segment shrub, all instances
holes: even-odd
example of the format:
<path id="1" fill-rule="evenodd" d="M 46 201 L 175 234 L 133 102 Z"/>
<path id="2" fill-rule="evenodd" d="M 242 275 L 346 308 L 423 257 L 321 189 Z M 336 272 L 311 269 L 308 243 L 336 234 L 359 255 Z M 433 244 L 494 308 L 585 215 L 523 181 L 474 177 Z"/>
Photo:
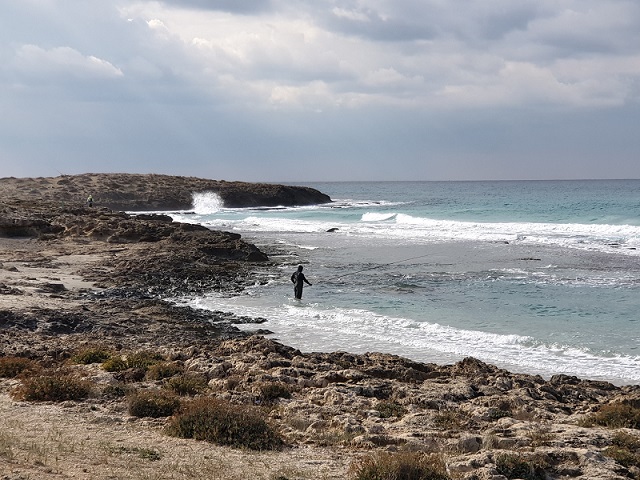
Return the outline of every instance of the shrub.
<path id="1" fill-rule="evenodd" d="M 78 364 L 83 364 L 102 363 L 111 358 L 111 353 L 104 349 L 98 348 L 89 348 L 79 352 L 71 358 L 71 362 Z"/>
<path id="2" fill-rule="evenodd" d="M 625 448 L 622 448 L 614 446 L 611 446 L 606 448 L 603 452 L 603 454 L 611 458 L 621 465 L 627 467 L 636 466 L 640 464 L 640 455 L 634 453 Z"/>
<path id="3" fill-rule="evenodd" d="M 31 401 L 52 401 L 57 402 L 69 400 L 81 400 L 87 398 L 92 390 L 92 384 L 68 372 L 62 371 L 54 371 L 40 375 L 32 376 L 23 380 L 21 385 L 14 390 L 14 397 L 22 400 Z"/>
<path id="4" fill-rule="evenodd" d="M 366 457 L 353 463 L 349 470 L 350 476 L 355 480 L 448 480 L 445 463 L 440 456 L 414 452 L 393 453 L 382 452 Z"/>
<path id="5" fill-rule="evenodd" d="M 180 412 L 172 418 L 166 432 L 172 436 L 202 440 L 217 444 L 254 450 L 274 450 L 280 448 L 283 444 L 282 439 L 266 421 L 257 409 L 250 407 L 235 406 L 229 403 L 209 398 L 200 398 L 191 402 Z"/>
<path id="6" fill-rule="evenodd" d="M 457 409 L 443 409 L 435 414 L 433 421 L 435 427 L 444 430 L 460 430 L 463 426 L 468 417 L 464 411 Z"/>
<path id="7" fill-rule="evenodd" d="M 138 368 L 146 370 L 151 366 L 159 363 L 164 360 L 163 356 L 157 353 L 149 351 L 141 351 L 128 355 L 126 359 L 127 364 L 129 368 Z"/>
<path id="8" fill-rule="evenodd" d="M 496 469 L 499 474 L 503 475 L 509 479 L 538 480 L 544 480 L 547 478 L 544 469 L 548 466 L 540 457 L 534 456 L 527 458 L 518 454 L 510 453 L 498 455 L 496 459 Z"/>
<path id="9" fill-rule="evenodd" d="M 640 438 L 634 436 L 623 432 L 618 432 L 612 439 L 612 446 L 606 448 L 603 453 L 613 459 L 618 463 L 626 467 L 640 467 Z"/>
<path id="10" fill-rule="evenodd" d="M 160 380 L 172 377 L 179 374 L 183 373 L 184 367 L 178 363 L 172 362 L 160 362 L 149 367 L 146 373 L 146 377 L 150 380 Z"/>
<path id="11" fill-rule="evenodd" d="M 102 364 L 103 369 L 110 372 L 120 372 L 129 369 L 139 369 L 145 372 L 153 365 L 160 363 L 164 360 L 162 355 L 153 352 L 145 351 L 140 352 L 136 352 L 128 355 L 124 358 L 120 356 L 111 357 Z"/>
<path id="12" fill-rule="evenodd" d="M 128 369 L 129 368 L 126 361 L 121 357 L 112 357 L 107 360 L 102 364 L 102 368 L 108 372 L 120 372 Z"/>
<path id="13" fill-rule="evenodd" d="M 24 372 L 36 370 L 37 365 L 34 361 L 26 358 L 18 357 L 13 357 L 0 357 L 0 377 L 5 378 L 14 378 Z"/>
<path id="14" fill-rule="evenodd" d="M 118 383 L 107 385 L 103 388 L 102 393 L 103 396 L 109 398 L 120 398 L 132 393 L 134 388 L 126 385 L 126 384 L 118 382 Z"/>
<path id="15" fill-rule="evenodd" d="M 161 390 L 148 390 L 131 394 L 128 399 L 129 414 L 136 417 L 150 417 L 154 418 L 167 417 L 172 415 L 180 408 L 180 400 L 175 396 Z"/>
<path id="16" fill-rule="evenodd" d="M 533 447 L 548 446 L 556 436 L 550 432 L 548 425 L 537 425 L 530 429 L 526 436 L 530 439 L 532 448 Z"/>
<path id="17" fill-rule="evenodd" d="M 615 403 L 602 406 L 599 411 L 593 414 L 586 420 L 585 424 L 595 424 L 612 428 L 627 428 L 640 429 L 640 409 L 630 405 L 619 403 Z"/>
<path id="18" fill-rule="evenodd" d="M 201 375 L 181 375 L 176 377 L 170 378 L 164 386 L 179 395 L 195 395 L 204 391 L 207 386 L 207 379 Z"/>
<path id="19" fill-rule="evenodd" d="M 612 443 L 617 446 L 640 452 L 640 438 L 630 434 L 623 432 L 617 432 L 612 439 Z"/>
<path id="20" fill-rule="evenodd" d="M 407 409 L 403 406 L 397 403 L 393 402 L 385 401 L 380 401 L 375 407 L 379 414 L 381 418 L 386 418 L 395 417 L 400 418 L 407 413 Z"/>
<path id="21" fill-rule="evenodd" d="M 274 401 L 279 398 L 290 399 L 292 395 L 291 391 L 291 387 L 286 384 L 279 382 L 268 382 L 260 385 L 259 390 L 259 396 L 258 401 L 266 403 L 270 403 Z"/>

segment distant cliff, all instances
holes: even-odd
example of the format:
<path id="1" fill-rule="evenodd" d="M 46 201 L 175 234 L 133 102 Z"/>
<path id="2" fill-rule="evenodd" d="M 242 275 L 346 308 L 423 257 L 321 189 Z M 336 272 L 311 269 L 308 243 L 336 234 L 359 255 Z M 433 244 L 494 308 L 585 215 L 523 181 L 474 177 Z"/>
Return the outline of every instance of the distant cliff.
<path id="1" fill-rule="evenodd" d="M 186 210 L 192 208 L 192 194 L 211 191 L 219 195 L 225 207 L 296 206 L 320 204 L 331 202 L 331 198 L 315 189 L 307 187 L 260 183 L 238 182 L 231 182 L 190 177 L 150 174 L 122 174 L 116 173 L 67 175 L 56 177 L 24 178 L 0 178 L 0 193 L 6 198 L 36 201 L 52 201 L 67 204 L 84 204 L 88 196 L 92 195 L 95 207 L 106 207 L 114 210 L 137 211 L 149 211 Z"/>

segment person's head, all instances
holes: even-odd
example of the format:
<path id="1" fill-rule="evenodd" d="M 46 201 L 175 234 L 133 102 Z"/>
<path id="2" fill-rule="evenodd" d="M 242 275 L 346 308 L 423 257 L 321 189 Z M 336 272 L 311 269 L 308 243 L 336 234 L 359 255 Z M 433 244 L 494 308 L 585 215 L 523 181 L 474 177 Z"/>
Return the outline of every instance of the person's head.
<path id="1" fill-rule="evenodd" d="M 301 265 L 299 265 L 298 268 L 298 272 L 301 272 L 303 270 L 303 266 Z"/>

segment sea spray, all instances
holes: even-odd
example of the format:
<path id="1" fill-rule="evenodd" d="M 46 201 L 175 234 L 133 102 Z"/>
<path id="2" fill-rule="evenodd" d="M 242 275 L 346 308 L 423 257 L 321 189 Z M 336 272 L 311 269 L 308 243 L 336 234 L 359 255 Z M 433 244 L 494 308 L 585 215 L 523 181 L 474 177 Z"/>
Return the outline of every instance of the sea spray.
<path id="1" fill-rule="evenodd" d="M 219 195 L 214 192 L 199 192 L 192 195 L 193 199 L 192 201 L 193 209 L 196 214 L 203 215 L 214 214 L 223 208 L 223 203 Z"/>

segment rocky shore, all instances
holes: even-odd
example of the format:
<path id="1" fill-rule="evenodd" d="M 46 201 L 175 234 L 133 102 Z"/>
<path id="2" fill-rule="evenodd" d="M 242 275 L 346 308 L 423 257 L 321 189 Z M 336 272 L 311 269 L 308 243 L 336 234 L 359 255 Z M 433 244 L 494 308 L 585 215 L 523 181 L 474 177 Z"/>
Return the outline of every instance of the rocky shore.
<path id="1" fill-rule="evenodd" d="M 5 199 L 25 198 L 35 202 L 49 201 L 61 205 L 76 206 L 84 204 L 89 195 L 93 196 L 94 206 L 127 211 L 156 211 L 187 210 L 192 208 L 192 193 L 213 192 L 220 197 L 225 207 L 297 206 L 327 203 L 331 201 L 330 197 L 314 189 L 306 187 L 259 183 L 234 182 L 177 176 L 150 174 L 90 174 L 62 175 L 58 177 L 23 178 L 0 178 L 0 187 Z"/>
<path id="2" fill-rule="evenodd" d="M 331 200 L 314 190 L 235 183 L 229 190 L 226 182 L 154 175 L 84 175 L 39 179 L 0 179 L 0 359 L 29 359 L 43 372 L 66 371 L 91 384 L 90 393 L 83 400 L 46 401 L 26 400 L 17 394 L 28 380 L 22 376 L 0 378 L 0 479 L 210 478 L 223 479 L 354 479 L 353 466 L 372 455 L 420 452 L 437 455 L 446 466 L 445 478 L 473 480 L 536 479 L 640 479 L 640 387 L 615 385 L 560 375 L 548 379 L 506 371 L 470 358 L 452 365 L 423 364 L 385 353 L 303 353 L 260 335 L 269 319 L 238 318 L 225 312 L 203 312 L 173 305 L 164 298 L 215 291 L 233 293 L 256 281 L 251 272 L 270 263 L 269 257 L 237 235 L 174 222 L 165 215 L 132 215 L 119 211 L 189 209 L 184 192 L 215 191 L 231 205 L 250 206 L 319 203 Z M 110 371 L 102 361 L 77 362 L 80 352 L 106 350 L 119 359 L 152 352 L 179 378 L 200 379 L 198 391 L 181 392 L 181 402 L 199 396 L 259 410 L 282 439 L 282 448 L 266 451 L 249 451 L 165 434 L 171 416 L 138 416 L 131 412 L 131 397 L 140 392 L 169 391 L 173 375 L 159 376 L 138 365 Z M 256 323 L 254 332 L 242 332 L 234 326 L 239 323 Z M 82 205 L 88 193 L 94 195 L 95 207 Z"/>

